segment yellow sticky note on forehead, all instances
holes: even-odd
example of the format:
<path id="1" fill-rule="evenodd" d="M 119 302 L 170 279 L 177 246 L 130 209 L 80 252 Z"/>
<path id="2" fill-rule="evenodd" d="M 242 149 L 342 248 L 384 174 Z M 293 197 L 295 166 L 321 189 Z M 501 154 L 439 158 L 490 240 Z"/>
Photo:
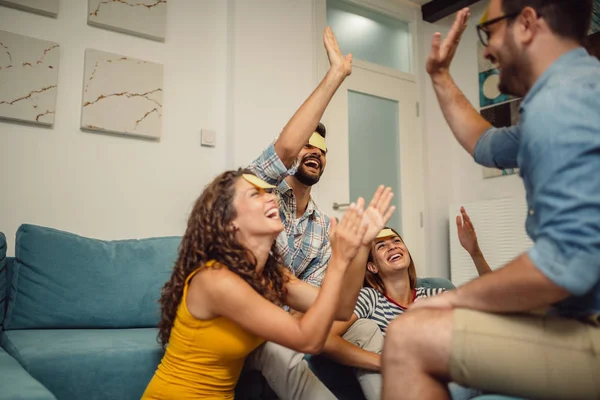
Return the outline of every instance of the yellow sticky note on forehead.
<path id="1" fill-rule="evenodd" d="M 480 20 L 480 24 L 481 24 L 485 23 L 488 19 L 488 8 L 486 8 L 486 9 L 482 16 Z"/>
<path id="2" fill-rule="evenodd" d="M 247 181 L 256 187 L 263 189 L 271 189 L 275 187 L 275 186 L 268 183 L 254 175 L 250 174 L 243 174 L 242 177 Z"/>
<path id="3" fill-rule="evenodd" d="M 319 133 L 315 132 L 314 131 L 309 140 L 309 144 L 322 150 L 326 152 L 327 150 L 325 140 Z"/>
<path id="4" fill-rule="evenodd" d="M 396 235 L 392 229 L 387 228 L 380 231 L 376 238 L 377 239 L 388 238 L 386 237 L 396 236 Z"/>

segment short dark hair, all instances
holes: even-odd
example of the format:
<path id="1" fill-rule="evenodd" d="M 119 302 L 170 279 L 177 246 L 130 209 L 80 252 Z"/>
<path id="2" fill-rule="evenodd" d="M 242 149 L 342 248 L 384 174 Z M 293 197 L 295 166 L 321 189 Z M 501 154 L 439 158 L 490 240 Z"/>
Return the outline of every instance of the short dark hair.
<path id="1" fill-rule="evenodd" d="M 315 130 L 315 132 L 316 132 L 322 136 L 324 139 L 326 136 L 326 128 L 324 124 L 320 123 L 319 123 Z"/>
<path id="2" fill-rule="evenodd" d="M 531 7 L 537 11 L 545 20 L 548 24 L 551 30 L 557 35 L 566 38 L 574 40 L 581 44 L 585 43 L 591 21 L 593 0 L 502 0 L 502 8 L 505 15 L 518 13 L 526 7 Z"/>

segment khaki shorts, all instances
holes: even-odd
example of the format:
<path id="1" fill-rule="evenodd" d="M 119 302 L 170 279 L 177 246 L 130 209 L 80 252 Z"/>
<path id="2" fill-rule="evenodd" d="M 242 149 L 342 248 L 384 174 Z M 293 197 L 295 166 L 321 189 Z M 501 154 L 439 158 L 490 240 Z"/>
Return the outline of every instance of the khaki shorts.
<path id="1" fill-rule="evenodd" d="M 493 393 L 501 393 L 533 399 L 600 399 L 600 328 L 585 324 L 578 321 L 560 318 L 530 315 L 508 315 L 490 314 L 470 310 L 458 309 L 454 311 L 450 371 L 452 379 L 460 384 Z"/>

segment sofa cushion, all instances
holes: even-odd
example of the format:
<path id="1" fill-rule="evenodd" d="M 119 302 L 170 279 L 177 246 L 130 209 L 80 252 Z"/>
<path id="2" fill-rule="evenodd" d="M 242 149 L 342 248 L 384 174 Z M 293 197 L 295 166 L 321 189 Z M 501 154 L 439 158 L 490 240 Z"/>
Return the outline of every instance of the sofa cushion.
<path id="1" fill-rule="evenodd" d="M 140 399 L 163 355 L 163 350 L 157 342 L 157 330 L 153 327 L 139 329 L 55 330 L 22 330 L 4 331 L 1 344 L 31 375 L 45 386 L 60 400 L 80 399 L 92 400 L 97 399 Z"/>
<path id="2" fill-rule="evenodd" d="M 8 303 L 7 297 L 8 293 L 7 286 L 8 288 L 7 279 L 6 256 L 7 248 L 7 244 L 5 235 L 0 231 L 0 327 L 4 319 L 6 307 Z"/>
<path id="3" fill-rule="evenodd" d="M 38 381 L 33 378 L 14 358 L 4 351 L 4 349 L 0 348 L 0 400 L 56 400 L 56 397 Z"/>
<path id="4" fill-rule="evenodd" d="M 426 278 L 417 278 L 417 287 L 434 288 L 444 288 L 448 290 L 456 289 L 454 285 L 450 280 L 444 278 L 434 277 L 430 277 Z"/>
<path id="5" fill-rule="evenodd" d="M 161 286 L 169 279 L 176 258 L 180 237 L 151 238 L 136 240 L 102 241 L 48 228 L 31 225 L 23 225 L 17 230 L 15 252 L 16 256 L 12 280 L 13 292 L 10 298 L 4 327 L 8 329 L 87 328 L 119 328 L 152 327 L 157 325 L 160 315 L 159 299 Z"/>

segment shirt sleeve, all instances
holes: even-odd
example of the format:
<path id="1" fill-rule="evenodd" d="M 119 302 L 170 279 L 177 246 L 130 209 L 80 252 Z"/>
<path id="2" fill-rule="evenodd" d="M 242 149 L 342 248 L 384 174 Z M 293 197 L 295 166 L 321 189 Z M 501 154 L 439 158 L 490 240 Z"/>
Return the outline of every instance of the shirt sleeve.
<path id="1" fill-rule="evenodd" d="M 524 145 L 527 169 L 523 172 L 530 199 L 530 208 L 527 225 L 535 244 L 528 252 L 529 257 L 538 269 L 553 282 L 576 296 L 585 295 L 600 279 L 600 111 L 600 98 L 598 88 L 580 87 L 569 90 L 559 85 L 558 88 L 540 93 L 527 111 L 528 117 L 522 131 L 527 133 Z"/>
<path id="2" fill-rule="evenodd" d="M 365 318 L 367 319 L 372 317 L 375 311 L 377 303 L 378 295 L 377 289 L 363 287 L 360 291 L 355 308 L 354 313 L 358 318 Z"/>
<path id="3" fill-rule="evenodd" d="M 249 165 L 248 169 L 254 173 L 258 177 L 272 185 L 278 186 L 280 182 L 288 176 L 296 174 L 297 166 L 297 161 L 295 161 L 291 168 L 288 170 L 277 154 L 274 147 L 274 141 L 270 146 L 265 149 L 262 154 Z"/>
<path id="4" fill-rule="evenodd" d="M 501 128 L 491 128 L 484 132 L 476 144 L 474 152 L 474 159 L 479 164 L 491 168 L 505 169 L 518 167 L 517 156 L 519 150 L 520 138 L 520 128 L 517 124 L 516 126 Z"/>

